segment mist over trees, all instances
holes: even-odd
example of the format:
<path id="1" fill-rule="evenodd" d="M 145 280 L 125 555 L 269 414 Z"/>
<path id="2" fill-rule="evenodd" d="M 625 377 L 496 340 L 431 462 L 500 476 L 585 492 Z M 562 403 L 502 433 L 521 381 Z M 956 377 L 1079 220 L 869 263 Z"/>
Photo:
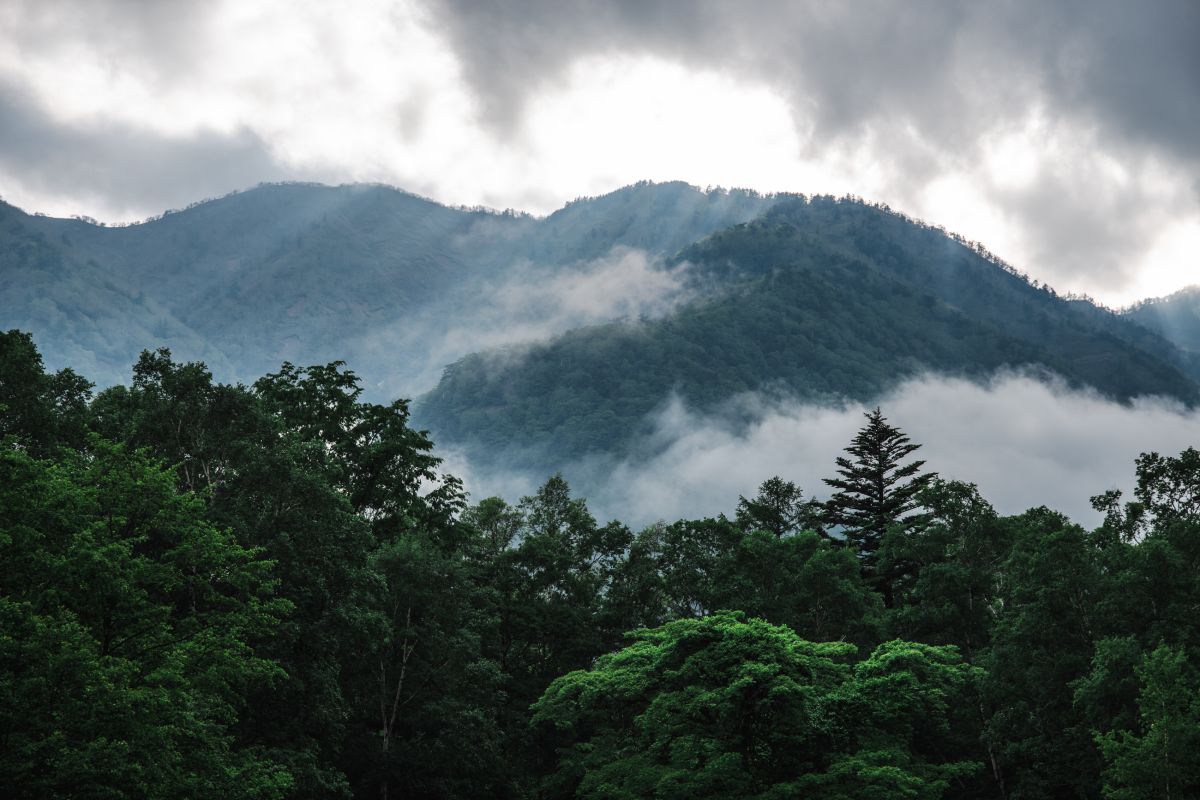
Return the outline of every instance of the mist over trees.
<path id="1" fill-rule="evenodd" d="M 1200 793 L 1200 649 L 1200 452 L 1143 455 L 1131 499 L 1110 491 L 1094 498 L 1105 521 L 1090 531 L 1047 507 L 1001 517 L 974 486 L 926 472 L 900 425 L 876 409 L 829 473 L 834 499 L 819 504 L 783 476 L 767 477 L 754 497 L 731 498 L 735 516 L 661 522 L 639 530 L 597 519 L 559 475 L 516 504 L 488 497 L 471 505 L 457 480 L 442 473 L 428 436 L 412 428 L 406 402 L 366 402 L 359 378 L 342 364 L 283 367 L 248 386 L 215 382 L 204 364 L 176 362 L 166 350 L 142 353 L 130 384 L 100 391 L 70 370 L 48 373 L 29 335 L 13 330 L 0 337 L 0 778 L 9 797 L 673 797 L 1152 798 Z"/>

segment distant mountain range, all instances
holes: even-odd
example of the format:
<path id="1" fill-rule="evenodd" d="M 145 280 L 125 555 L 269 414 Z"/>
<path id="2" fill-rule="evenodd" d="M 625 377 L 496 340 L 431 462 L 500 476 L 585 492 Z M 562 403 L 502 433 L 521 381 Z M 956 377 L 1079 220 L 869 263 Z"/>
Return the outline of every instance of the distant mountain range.
<path id="1" fill-rule="evenodd" d="M 442 442 L 483 461 L 505 458 L 545 472 L 580 458 L 634 453 L 643 445 L 647 415 L 674 395 L 697 409 L 712 409 L 750 391 L 810 400 L 865 400 L 924 370 L 980 378 L 1006 366 L 1038 369 L 1120 400 L 1154 393 L 1192 404 L 1200 400 L 1200 289 L 1115 312 L 1032 283 L 974 244 L 888 210 L 850 199 L 700 190 L 682 183 L 641 183 L 601 197 L 581 199 L 544 218 L 449 207 L 383 186 L 266 185 L 125 228 L 34 216 L 0 203 L 0 326 L 32 331 L 50 367 L 71 365 L 102 385 L 124 382 L 140 349 L 167 346 L 180 359 L 205 361 L 220 379 L 249 381 L 289 360 L 304 364 L 346 359 L 378 397 L 419 396 L 414 415 Z"/>
<path id="2" fill-rule="evenodd" d="M 450 347 L 430 352 L 430 343 L 467 324 L 491 303 L 490 288 L 511 287 L 513 275 L 536 282 L 541 271 L 568 272 L 625 246 L 656 255 L 671 254 L 707 234 L 755 217 L 773 201 L 750 192 L 705 192 L 677 183 L 633 186 L 606 196 L 578 201 L 545 218 L 446 207 L 392 188 L 370 185 L 334 187 L 300 184 L 268 185 L 199 204 L 135 226 L 105 227 L 83 221 L 34 216 L 0 203 L 0 324 L 33 332 L 49 364 L 74 367 L 102 385 L 128 381 L 130 366 L 144 347 L 169 346 L 178 358 L 203 360 L 223 379 L 251 380 L 287 360 L 311 363 L 345 358 L 385 394 L 411 394 L 429 387 L 446 362 L 467 353 Z"/>

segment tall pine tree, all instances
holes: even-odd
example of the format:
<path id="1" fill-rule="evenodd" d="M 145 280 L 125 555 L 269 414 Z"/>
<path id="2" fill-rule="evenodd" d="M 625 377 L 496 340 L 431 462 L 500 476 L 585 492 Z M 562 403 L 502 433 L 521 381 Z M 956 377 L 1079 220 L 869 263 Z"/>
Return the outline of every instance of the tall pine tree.
<path id="1" fill-rule="evenodd" d="M 900 463 L 920 447 L 897 428 L 889 424 L 880 409 L 865 414 L 868 422 L 857 434 L 843 456 L 836 458 L 838 477 L 825 479 L 825 483 L 837 490 L 826 503 L 826 521 L 829 526 L 840 528 L 847 542 L 858 554 L 864 577 L 872 581 L 884 595 L 885 604 L 891 606 L 890 577 L 879 571 L 878 553 L 884 537 L 890 530 L 908 534 L 920 528 L 928 518 L 921 512 L 917 496 L 935 477 L 935 473 L 920 473 L 924 460 Z"/>

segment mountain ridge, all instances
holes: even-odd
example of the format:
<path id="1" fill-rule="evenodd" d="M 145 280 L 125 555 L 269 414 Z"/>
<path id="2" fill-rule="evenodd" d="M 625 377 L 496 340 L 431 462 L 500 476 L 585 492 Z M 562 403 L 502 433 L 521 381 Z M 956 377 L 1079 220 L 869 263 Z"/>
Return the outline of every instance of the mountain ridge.
<path id="1" fill-rule="evenodd" d="M 1178 347 L 1191 356 L 1194 362 L 1200 363 L 1200 285 L 1193 285 L 1166 296 L 1146 299 L 1120 312 L 1144 327 L 1169 339 Z"/>
<path id="2" fill-rule="evenodd" d="M 678 396 L 690 407 L 709 410 L 744 392 L 781 389 L 797 399 L 866 401 L 924 371 L 981 378 L 997 370 L 1034 367 L 1061 375 L 1069 386 L 1090 386 L 1121 402 L 1146 394 L 1169 395 L 1192 405 L 1200 395 L 1189 361 L 1164 338 L 1127 319 L 1085 301 L 1060 296 L 1048 287 L 1037 286 L 978 247 L 884 209 L 852 199 L 784 197 L 756 219 L 717 232 L 681 251 L 671 263 L 692 265 L 693 273 L 724 279 L 727 288 L 657 320 L 611 323 L 565 333 L 495 367 L 486 353 L 470 355 L 448 367 L 439 386 L 418 401 L 415 412 L 439 442 L 465 450 L 474 462 L 498 453 L 520 465 L 546 473 L 580 460 L 626 453 L 646 432 L 640 424 L 669 396 Z"/>
<path id="3" fill-rule="evenodd" d="M 121 382 L 140 349 L 164 344 L 186 359 L 204 359 L 225 379 L 250 380 L 286 360 L 318 361 L 345 358 L 386 385 L 380 391 L 411 394 L 417 390 L 383 374 L 416 372 L 373 350 L 373 333 L 409 315 L 453 316 L 459 306 L 483 301 L 462 288 L 498 280 L 514 265 L 533 264 L 566 268 L 601 257 L 620 244 L 664 256 L 708 231 L 752 216 L 772 200 L 749 192 L 701 192 L 684 184 L 635 185 L 598 198 L 584 199 L 543 218 L 445 206 L 409 193 L 379 185 L 330 187 L 301 184 L 271 184 L 199 204 L 134 225 L 111 227 L 30 215 L 6 204 L 0 211 L 0 302 L 5 326 L 31 330 L 42 342 L 47 364 L 74 364 L 104 384 Z M 675 196 L 666 212 L 642 213 L 669 194 Z M 91 296 L 98 285 L 112 296 L 100 299 Z M 20 241 L 29 257 L 17 258 Z"/>
<path id="4" fill-rule="evenodd" d="M 1200 355 L 1170 341 L 1176 329 L 1132 312 L 1120 314 L 1038 284 L 975 243 L 898 212 L 854 198 L 701 189 L 679 182 L 641 182 L 598 197 L 580 198 L 544 217 L 446 206 L 390 186 L 269 184 L 123 227 L 28 215 L 12 206 L 0 205 L 0 324 L 34 332 L 50 366 L 72 364 L 102 385 L 123 382 L 140 349 L 168 346 L 179 360 L 204 360 L 222 381 L 251 380 L 288 362 L 349 361 L 374 398 L 415 397 L 414 414 L 445 444 L 484 458 L 521 449 L 543 473 L 576 458 L 613 456 L 635 445 L 653 411 L 673 395 L 703 411 L 747 392 L 777 392 L 816 402 L 865 401 L 922 371 L 979 378 L 1001 369 L 1030 368 L 1060 375 L 1069 386 L 1089 386 L 1118 401 L 1154 393 L 1192 404 L 1200 397 Z"/>

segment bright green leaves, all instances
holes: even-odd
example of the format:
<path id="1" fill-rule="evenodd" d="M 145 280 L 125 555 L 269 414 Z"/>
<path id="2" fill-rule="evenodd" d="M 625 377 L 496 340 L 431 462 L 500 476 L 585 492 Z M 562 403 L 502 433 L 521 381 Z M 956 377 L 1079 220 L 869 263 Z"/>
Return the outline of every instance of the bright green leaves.
<path id="1" fill-rule="evenodd" d="M 705 618 L 682 620 L 633 634 L 630 647 L 599 659 L 591 671 L 571 673 L 555 681 L 535 706 L 534 723 L 552 727 L 564 744 L 556 772 L 546 781 L 547 796 L 609 797 L 785 797 L 801 792 L 812 798 L 863 797 L 884 786 L 910 797 L 940 797 L 951 776 L 976 769 L 970 762 L 947 762 L 939 756 L 952 707 L 970 692 L 976 672 L 960 663 L 955 650 L 896 642 L 885 645 L 857 668 L 848 664 L 856 648 L 844 643 L 816 644 L 800 638 L 792 630 L 728 611 Z"/>

